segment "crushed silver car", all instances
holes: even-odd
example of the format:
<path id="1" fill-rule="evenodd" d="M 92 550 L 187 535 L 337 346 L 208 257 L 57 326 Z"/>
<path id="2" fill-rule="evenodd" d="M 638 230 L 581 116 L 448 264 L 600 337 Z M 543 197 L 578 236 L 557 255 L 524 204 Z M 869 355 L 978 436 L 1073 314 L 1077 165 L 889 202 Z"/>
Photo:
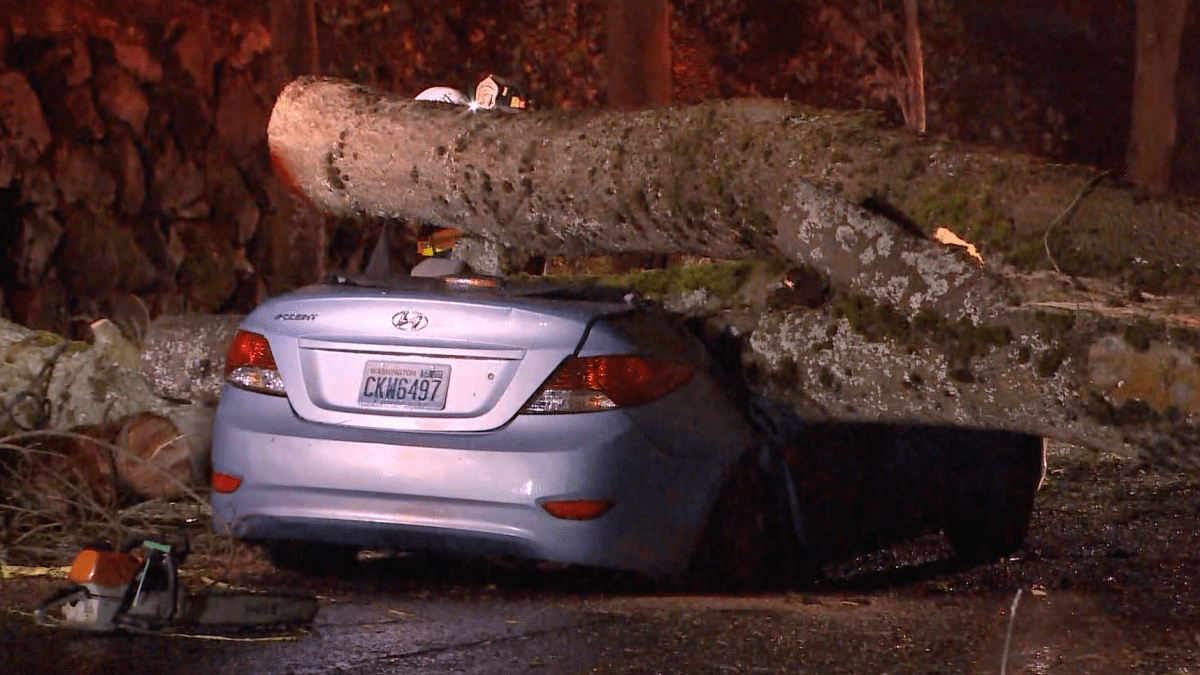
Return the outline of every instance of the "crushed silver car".
<path id="1" fill-rule="evenodd" d="M 230 349 L 214 433 L 212 504 L 216 529 L 268 545 L 278 563 L 300 567 L 318 557 L 342 559 L 360 549 L 430 549 L 464 554 L 503 555 L 636 571 L 657 577 L 682 573 L 730 466 L 747 450 L 751 437 L 745 418 L 713 379 L 707 352 L 680 323 L 629 298 L 590 299 L 558 290 L 508 288 L 496 278 L 438 274 L 432 277 L 417 276 L 360 286 L 351 281 L 307 288 L 263 303 L 243 321 Z"/>
<path id="2" fill-rule="evenodd" d="M 808 423 L 795 418 L 785 407 L 747 403 L 737 377 L 724 377 L 706 347 L 674 316 L 619 292 L 532 283 L 506 286 L 499 278 L 474 275 L 450 259 L 430 258 L 405 277 L 342 278 L 267 301 L 245 318 L 229 350 L 213 439 L 212 503 L 216 530 L 264 545 L 280 567 L 336 571 L 364 549 L 437 551 L 472 556 L 500 555 L 632 571 L 659 578 L 695 577 L 751 585 L 773 584 L 804 567 L 872 550 L 930 531 L 943 530 L 962 558 L 983 562 L 1020 547 L 1044 470 L 1044 444 L 1036 437 L 1002 431 Z"/>

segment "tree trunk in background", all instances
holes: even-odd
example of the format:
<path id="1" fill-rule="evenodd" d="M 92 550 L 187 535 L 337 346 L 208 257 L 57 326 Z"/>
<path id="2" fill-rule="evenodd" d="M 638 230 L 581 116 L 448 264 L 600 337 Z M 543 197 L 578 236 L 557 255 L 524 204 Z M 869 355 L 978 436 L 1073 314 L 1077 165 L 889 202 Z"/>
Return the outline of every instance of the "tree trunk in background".
<path id="1" fill-rule="evenodd" d="M 911 111 L 911 119 L 906 120 L 909 127 L 921 134 L 927 133 L 927 123 L 923 48 L 921 38 L 919 12 L 919 0 L 904 0 L 905 18 L 905 40 L 907 53 L 908 75 L 908 92 L 909 104 L 905 112 Z"/>
<path id="2" fill-rule="evenodd" d="M 755 99 L 638 111 L 464 114 L 460 109 L 391 96 L 336 80 L 304 78 L 289 85 L 277 100 L 267 132 L 273 160 L 298 192 L 327 212 L 348 218 L 365 214 L 441 223 L 520 251 L 572 257 L 620 251 L 699 254 L 713 258 L 783 261 L 783 265 L 760 264 L 758 289 L 686 291 L 672 309 L 705 319 L 741 363 L 752 391 L 788 404 L 805 418 L 1005 428 L 1200 468 L 1200 308 L 1192 292 L 1166 297 L 1130 293 L 1109 280 L 1021 273 L 1003 264 L 986 265 L 897 223 L 918 218 L 966 232 L 974 198 L 981 195 L 1000 234 L 983 256 L 1002 262 L 1015 230 L 1035 233 L 1040 256 L 1047 227 L 1076 194 L 1081 224 L 1136 228 L 1116 242 L 1122 255 L 1140 255 L 1139 232 L 1160 234 L 1168 221 L 1191 222 L 1187 204 L 1139 199 L 1115 186 L 1095 186 L 1078 167 L 1045 164 L 992 151 L 981 153 L 878 125 L 871 116 L 813 110 L 785 102 Z M 1165 264 L 1182 271 L 1196 267 L 1200 232 L 1180 229 Z M 896 221 L 860 204 L 883 193 Z M 953 208 L 928 209 L 950 196 Z"/>
<path id="3" fill-rule="evenodd" d="M 1186 20 L 1188 0 L 1136 0 L 1136 67 L 1133 96 L 1132 124 L 1127 155 L 1127 172 L 1130 179 L 1157 194 L 1166 193 L 1170 187 L 1171 165 L 1177 130 L 1175 83 L 1178 70 L 1181 42 Z"/>
<path id="4" fill-rule="evenodd" d="M 608 0 L 606 57 L 608 65 L 609 105 L 621 108 L 644 108 L 668 105 L 672 100 L 672 78 L 670 44 L 670 4 L 668 0 Z"/>
<path id="5" fill-rule="evenodd" d="M 302 75 L 315 75 L 319 73 L 319 54 L 314 0 L 270 0 L 271 34 L 275 74 L 279 88 L 295 77 Z"/>

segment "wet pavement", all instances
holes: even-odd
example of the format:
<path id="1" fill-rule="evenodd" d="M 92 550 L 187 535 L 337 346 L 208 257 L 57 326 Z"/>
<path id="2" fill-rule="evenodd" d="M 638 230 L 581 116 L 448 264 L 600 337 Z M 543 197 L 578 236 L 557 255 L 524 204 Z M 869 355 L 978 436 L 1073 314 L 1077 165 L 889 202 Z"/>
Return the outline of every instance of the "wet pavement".
<path id="1" fill-rule="evenodd" d="M 9 580 L 0 591 L 0 672 L 9 673 L 396 673 L 1000 673 L 1014 593 L 1022 589 L 1007 660 L 1007 673 L 1200 673 L 1200 534 L 1195 526 L 1200 512 L 1200 480 L 1137 467 L 1118 460 L 1074 451 L 1054 453 L 1026 548 L 1012 559 L 972 570 L 955 569 L 941 540 L 929 538 L 839 565 L 813 585 L 770 594 L 740 595 L 658 592 L 637 580 L 585 571 L 414 558 L 366 561 L 343 578 L 311 580 L 268 571 L 255 579 L 258 585 L 306 586 L 322 598 L 322 608 L 310 633 L 290 641 L 218 640 L 194 637 L 96 636 L 36 627 L 28 613 L 32 600 L 54 585 L 46 580 Z"/>

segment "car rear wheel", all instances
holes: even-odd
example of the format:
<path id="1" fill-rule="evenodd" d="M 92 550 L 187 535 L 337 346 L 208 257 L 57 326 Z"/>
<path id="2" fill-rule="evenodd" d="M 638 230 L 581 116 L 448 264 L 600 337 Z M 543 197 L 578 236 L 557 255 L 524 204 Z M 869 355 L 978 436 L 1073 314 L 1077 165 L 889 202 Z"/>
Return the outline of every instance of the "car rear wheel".
<path id="1" fill-rule="evenodd" d="M 321 576 L 344 574 L 352 570 L 356 564 L 359 548 L 350 546 L 297 541 L 280 541 L 263 544 L 270 561 L 277 569 L 299 572 L 306 575 Z"/>
<path id="2" fill-rule="evenodd" d="M 765 590 L 786 587 L 791 584 L 796 550 L 793 541 L 791 525 L 785 514 L 786 506 L 771 475 L 748 454 L 735 465 L 723 487 L 693 554 L 689 574 L 689 585 L 705 590 Z"/>
<path id="3" fill-rule="evenodd" d="M 966 477 L 961 485 L 957 502 L 945 515 L 944 533 L 960 560 L 971 563 L 987 563 L 1016 552 L 1023 543 L 1030 524 L 1036 493 L 1044 476 L 1045 464 L 1044 444 L 1040 437 L 1006 433 L 995 437 L 986 447 L 966 450 L 980 453 L 979 462 L 973 466 L 973 476 Z"/>

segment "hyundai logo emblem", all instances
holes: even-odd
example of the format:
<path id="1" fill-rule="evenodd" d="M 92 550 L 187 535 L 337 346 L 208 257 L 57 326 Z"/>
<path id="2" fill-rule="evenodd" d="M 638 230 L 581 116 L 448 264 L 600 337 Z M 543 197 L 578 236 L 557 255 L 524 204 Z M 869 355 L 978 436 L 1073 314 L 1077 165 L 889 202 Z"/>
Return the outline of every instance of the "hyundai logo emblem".
<path id="1" fill-rule="evenodd" d="M 406 310 L 396 313 L 392 318 L 392 322 L 393 326 L 400 330 L 409 332 L 422 330 L 428 325 L 429 321 L 425 315 L 419 312 Z"/>

